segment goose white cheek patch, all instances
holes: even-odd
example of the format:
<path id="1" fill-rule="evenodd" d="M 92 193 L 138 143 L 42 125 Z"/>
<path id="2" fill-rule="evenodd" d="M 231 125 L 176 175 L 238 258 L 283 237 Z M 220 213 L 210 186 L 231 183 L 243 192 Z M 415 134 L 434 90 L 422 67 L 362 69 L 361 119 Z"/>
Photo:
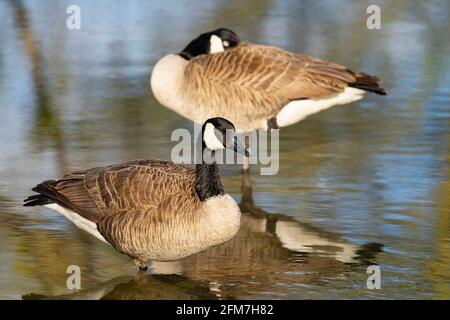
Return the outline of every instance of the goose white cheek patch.
<path id="1" fill-rule="evenodd" d="M 216 53 L 225 51 L 223 46 L 222 41 L 218 36 L 214 35 L 212 35 L 210 39 L 210 53 Z"/>
<path id="2" fill-rule="evenodd" d="M 224 145 L 220 142 L 215 133 L 215 129 L 213 125 L 211 123 L 207 123 L 206 126 L 204 133 L 204 137 L 203 138 L 207 147 L 211 150 L 217 150 L 224 149 Z"/>

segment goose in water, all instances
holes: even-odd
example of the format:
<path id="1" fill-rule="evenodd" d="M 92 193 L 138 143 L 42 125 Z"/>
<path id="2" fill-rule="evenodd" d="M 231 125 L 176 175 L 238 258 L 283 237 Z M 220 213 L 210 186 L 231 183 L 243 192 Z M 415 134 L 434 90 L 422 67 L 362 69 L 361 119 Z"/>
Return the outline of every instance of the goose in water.
<path id="1" fill-rule="evenodd" d="M 294 53 L 278 48 L 241 41 L 236 33 L 228 29 L 222 28 L 202 34 L 193 40 L 179 53 L 167 55 L 158 61 L 153 70 L 151 77 L 151 88 L 156 99 L 163 105 L 183 116 L 197 123 L 203 123 L 206 119 L 217 116 L 226 118 L 233 122 L 238 132 L 246 132 L 258 129 L 268 129 L 288 126 L 294 124 L 308 116 L 336 105 L 346 104 L 362 99 L 367 91 L 382 95 L 387 94 L 381 86 L 379 78 L 360 72 L 355 72 L 341 65 L 314 57 Z"/>
<path id="2" fill-rule="evenodd" d="M 73 172 L 57 180 L 46 180 L 32 189 L 39 194 L 26 198 L 24 206 L 44 206 L 58 212 L 74 223 L 78 227 L 112 246 L 118 251 L 131 257 L 140 269 L 145 270 L 149 259 L 160 261 L 171 261 L 183 258 L 228 241 L 237 233 L 240 225 L 240 209 L 231 196 L 225 193 L 221 182 L 217 163 L 211 158 L 206 161 L 207 150 L 213 155 L 216 150 L 227 148 L 248 156 L 248 152 L 238 143 L 232 122 L 222 118 L 212 118 L 205 122 L 202 129 L 202 163 L 196 165 L 195 170 L 169 161 L 151 160 L 141 160 L 115 165 Z"/>

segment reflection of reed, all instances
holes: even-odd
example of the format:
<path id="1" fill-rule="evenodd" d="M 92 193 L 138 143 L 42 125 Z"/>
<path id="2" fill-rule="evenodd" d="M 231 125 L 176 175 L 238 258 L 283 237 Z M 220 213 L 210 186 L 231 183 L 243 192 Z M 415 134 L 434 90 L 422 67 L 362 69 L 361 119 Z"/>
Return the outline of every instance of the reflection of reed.
<path id="1" fill-rule="evenodd" d="M 50 95 L 44 68 L 44 60 L 40 50 L 39 45 L 32 28 L 29 23 L 28 11 L 21 0 L 10 0 L 9 3 L 13 10 L 15 23 L 19 33 L 19 37 L 23 44 L 30 63 L 31 68 L 30 72 L 35 95 L 36 107 L 36 113 L 33 134 L 34 142 L 41 147 L 51 141 L 57 152 L 59 170 L 61 174 L 66 172 L 67 164 L 64 139 L 59 117 L 57 113 L 52 109 L 51 94 Z"/>
<path id="2" fill-rule="evenodd" d="M 36 90 L 36 94 L 38 98 L 38 101 L 46 102 L 48 96 L 46 93 L 45 78 L 43 68 L 43 59 L 32 29 L 29 24 L 28 13 L 22 1 L 10 0 L 10 4 L 14 11 L 14 18 L 23 44 L 30 61 L 32 79 Z"/>
<path id="3" fill-rule="evenodd" d="M 437 218 L 435 228 L 436 232 L 434 237 L 435 255 L 433 258 L 427 259 L 427 267 L 425 273 L 434 287 L 435 295 L 433 298 L 442 299 L 450 299 L 450 285 L 448 282 L 442 281 L 442 278 L 450 279 L 450 270 L 449 266 L 450 256 L 450 143 L 447 143 L 447 152 L 445 162 L 447 163 L 446 170 L 447 177 L 439 186 L 436 191 L 437 195 Z M 449 133 L 447 141 L 450 141 L 450 135 Z"/>

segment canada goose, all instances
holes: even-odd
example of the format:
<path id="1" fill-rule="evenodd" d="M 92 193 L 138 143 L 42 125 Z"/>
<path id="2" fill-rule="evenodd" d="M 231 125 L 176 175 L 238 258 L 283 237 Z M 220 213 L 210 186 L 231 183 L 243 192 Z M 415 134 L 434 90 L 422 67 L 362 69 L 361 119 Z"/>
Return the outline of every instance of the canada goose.
<path id="1" fill-rule="evenodd" d="M 382 95 L 387 93 L 379 86 L 380 80 L 375 76 L 371 76 L 362 72 L 354 72 L 341 65 L 309 56 L 297 54 L 278 48 L 255 44 L 241 41 L 235 32 L 224 28 L 202 34 L 190 42 L 180 53 L 167 55 L 158 61 L 153 70 L 151 77 L 151 87 L 155 97 L 162 105 L 197 123 L 203 123 L 205 119 L 217 116 L 226 118 L 233 122 L 238 132 L 284 127 L 295 123 L 310 115 L 337 105 L 345 104 L 362 99 L 367 90 Z"/>
<path id="2" fill-rule="evenodd" d="M 169 161 L 151 160 L 141 160 L 105 167 L 99 167 L 71 173 L 58 180 L 43 181 L 31 190 L 40 194 L 31 196 L 25 200 L 24 206 L 42 205 L 60 213 L 80 228 L 101 240 L 112 245 L 116 250 L 131 257 L 139 268 L 145 270 L 147 260 L 172 261 L 191 255 L 230 240 L 238 231 L 240 224 L 240 209 L 231 196 L 225 193 L 221 182 L 217 163 L 212 159 L 206 162 L 205 151 L 209 151 L 213 154 L 216 150 L 228 148 L 247 156 L 249 152 L 240 146 L 234 132 L 234 125 L 224 118 L 212 118 L 205 122 L 202 129 L 202 163 L 196 165 L 195 170 Z"/>

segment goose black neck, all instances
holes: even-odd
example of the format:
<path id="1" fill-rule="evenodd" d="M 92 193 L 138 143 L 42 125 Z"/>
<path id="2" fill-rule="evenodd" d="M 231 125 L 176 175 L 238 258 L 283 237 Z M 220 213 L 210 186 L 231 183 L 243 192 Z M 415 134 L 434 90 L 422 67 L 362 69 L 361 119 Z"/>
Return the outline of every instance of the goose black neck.
<path id="1" fill-rule="evenodd" d="M 183 51 L 183 52 L 178 53 L 178 55 L 182 57 L 184 59 L 188 61 L 192 59 L 192 55 L 190 53 L 186 52 Z"/>
<path id="2" fill-rule="evenodd" d="M 212 197 L 223 195 L 225 194 L 224 189 L 221 182 L 218 166 L 216 162 L 213 162 L 210 164 L 205 163 L 202 157 L 202 163 L 196 165 L 195 189 L 199 199 L 203 202 Z"/>

